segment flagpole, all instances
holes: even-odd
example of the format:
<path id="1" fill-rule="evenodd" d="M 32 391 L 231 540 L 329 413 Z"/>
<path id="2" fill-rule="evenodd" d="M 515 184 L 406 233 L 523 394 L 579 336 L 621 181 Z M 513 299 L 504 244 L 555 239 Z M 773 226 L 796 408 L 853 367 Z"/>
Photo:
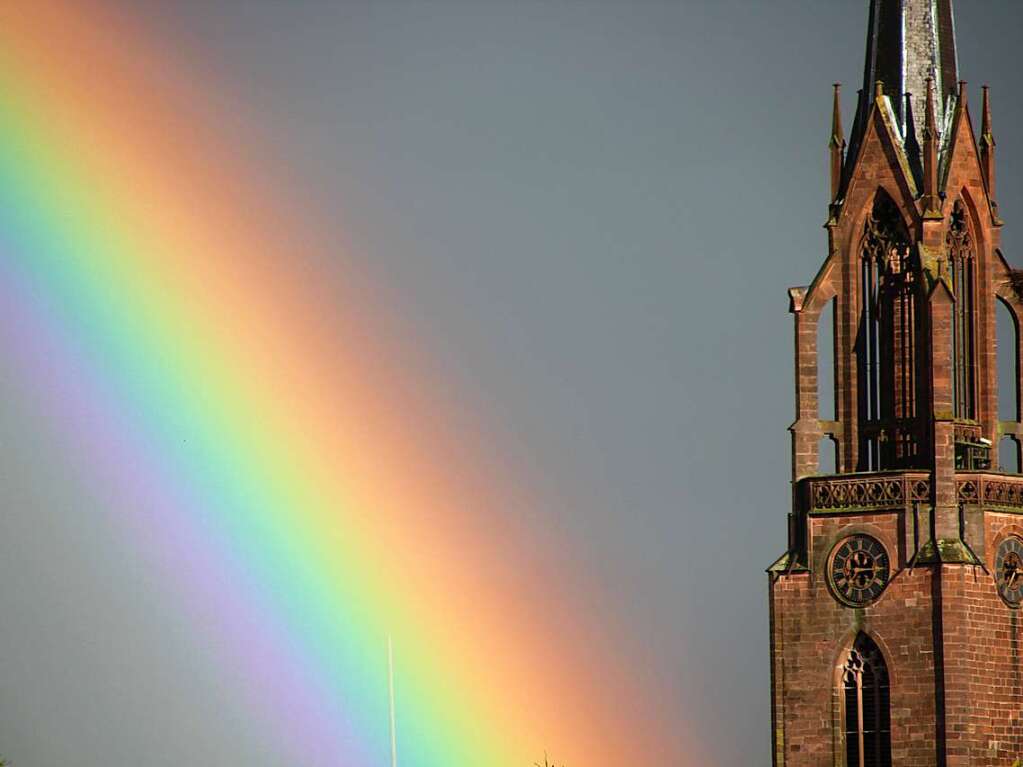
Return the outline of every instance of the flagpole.
<path id="1" fill-rule="evenodd" d="M 390 728 L 391 748 L 391 767 L 397 767 L 396 742 L 395 712 L 394 695 L 393 670 L 393 653 L 391 636 L 389 634 L 388 639 L 388 677 L 389 699 Z"/>

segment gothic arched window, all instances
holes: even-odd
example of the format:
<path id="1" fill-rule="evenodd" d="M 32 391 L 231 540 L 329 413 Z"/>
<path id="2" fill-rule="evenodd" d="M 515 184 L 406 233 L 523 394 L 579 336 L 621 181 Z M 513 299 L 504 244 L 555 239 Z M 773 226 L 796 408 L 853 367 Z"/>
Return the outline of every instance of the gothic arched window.
<path id="1" fill-rule="evenodd" d="M 856 639 L 843 668 L 842 677 L 843 724 L 845 741 L 846 767 L 892 767 L 891 752 L 889 676 L 881 651 L 867 635 L 861 632 Z"/>
<path id="2" fill-rule="evenodd" d="M 957 418 L 975 419 L 975 339 L 974 330 L 975 246 L 966 209 L 962 201 L 958 199 L 953 209 L 951 225 L 946 239 L 955 302 L 952 327 L 953 335 L 953 392 L 954 414 Z"/>
<path id="3" fill-rule="evenodd" d="M 872 471 L 913 465 L 919 449 L 914 421 L 916 414 L 916 280 L 918 271 L 909 235 L 897 206 L 887 194 L 879 190 L 865 224 L 861 245 L 861 279 L 862 313 L 857 347 L 859 375 L 859 408 L 862 431 L 860 442 L 859 471 Z"/>

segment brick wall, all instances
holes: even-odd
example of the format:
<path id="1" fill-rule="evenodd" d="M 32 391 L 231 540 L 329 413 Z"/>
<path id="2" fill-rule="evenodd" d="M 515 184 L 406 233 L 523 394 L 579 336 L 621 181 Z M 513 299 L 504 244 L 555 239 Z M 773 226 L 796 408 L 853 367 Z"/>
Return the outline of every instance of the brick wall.
<path id="1" fill-rule="evenodd" d="M 826 560 L 834 544 L 849 534 L 862 531 L 880 540 L 888 549 L 894 571 L 904 563 L 899 552 L 899 511 L 872 515 L 839 515 L 811 519 L 809 532 L 814 564 L 812 571 L 781 575 L 770 584 L 772 653 L 775 685 L 774 707 L 776 763 L 781 767 L 830 767 L 844 762 L 840 722 L 839 673 L 858 631 L 866 631 L 883 651 L 890 673 L 894 763 L 904 767 L 926 767 L 935 765 L 935 694 L 933 616 L 933 581 L 931 568 L 899 569 L 881 597 L 868 607 L 855 609 L 844 606 L 832 597 L 826 579 Z"/>
<path id="2" fill-rule="evenodd" d="M 1023 694 L 1021 688 L 1019 643 L 1023 636 L 1020 630 L 1019 611 L 1008 607 L 998 595 L 993 580 L 981 567 L 944 566 L 941 576 L 941 589 L 944 606 L 943 635 L 945 666 L 946 747 L 949 767 L 964 767 L 968 765 L 1009 765 L 1023 753 Z"/>
<path id="3" fill-rule="evenodd" d="M 944 608 L 943 634 L 946 664 L 946 701 L 948 766 L 955 767 L 966 765 L 1011 765 L 1014 759 L 1023 756 L 1023 671 L 1020 654 L 1023 631 L 1020 610 L 1008 607 L 998 594 L 993 577 L 997 547 L 1006 534 L 1023 534 L 1020 515 L 989 512 L 985 514 L 986 567 L 944 567 L 941 577 Z"/>
<path id="4" fill-rule="evenodd" d="M 893 764 L 903 767 L 1009 767 L 1023 752 L 1023 615 L 1000 599 L 993 576 L 997 545 L 1007 534 L 1023 535 L 1023 515 L 987 511 L 984 515 L 984 567 L 961 564 L 907 568 L 904 554 L 900 554 L 900 511 L 862 515 L 837 515 L 809 519 L 810 570 L 777 576 L 770 584 L 775 760 L 779 767 L 832 767 L 845 764 L 841 732 L 840 669 L 859 630 L 868 634 L 883 651 L 891 682 Z M 833 597 L 827 582 L 827 558 L 836 543 L 853 533 L 868 533 L 883 542 L 892 558 L 893 578 L 880 599 L 865 608 L 848 608 Z"/>

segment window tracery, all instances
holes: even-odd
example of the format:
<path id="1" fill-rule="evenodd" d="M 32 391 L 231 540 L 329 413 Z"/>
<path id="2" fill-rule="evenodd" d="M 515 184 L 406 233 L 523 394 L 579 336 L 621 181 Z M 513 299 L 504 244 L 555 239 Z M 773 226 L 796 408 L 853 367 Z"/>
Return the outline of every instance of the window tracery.
<path id="1" fill-rule="evenodd" d="M 891 742 L 889 676 L 881 651 L 867 635 L 861 632 L 857 637 L 844 666 L 842 676 L 846 767 L 891 767 Z"/>
<path id="2" fill-rule="evenodd" d="M 953 395 L 954 415 L 958 418 L 975 419 L 975 391 L 976 387 L 974 309 L 975 275 L 975 247 L 966 209 L 961 199 L 957 201 L 953 209 L 951 224 L 946 239 L 946 243 L 955 301 L 952 326 L 953 364 Z"/>
<path id="3" fill-rule="evenodd" d="M 863 433 L 861 437 L 859 469 L 865 471 L 914 466 L 920 448 L 913 422 L 916 416 L 916 296 L 917 260 L 909 235 L 897 206 L 887 194 L 879 190 L 870 214 L 865 223 L 861 246 L 861 274 L 862 318 L 858 342 L 859 370 L 859 404 Z"/>

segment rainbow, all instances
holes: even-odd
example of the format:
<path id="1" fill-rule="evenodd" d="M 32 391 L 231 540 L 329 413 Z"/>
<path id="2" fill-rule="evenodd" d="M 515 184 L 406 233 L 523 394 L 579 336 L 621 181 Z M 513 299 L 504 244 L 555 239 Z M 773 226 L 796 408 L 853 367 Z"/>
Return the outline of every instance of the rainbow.
<path id="1" fill-rule="evenodd" d="M 0 6 L 0 294 L 4 356 L 16 372 L 26 406 L 56 435 L 127 545 L 140 546 L 165 580 L 199 644 L 243 688 L 253 715 L 298 765 L 388 765 L 387 642 L 394 637 L 399 763 L 407 767 L 532 765 L 548 749 L 569 767 L 633 763 L 682 764 L 695 745 L 679 734 L 678 712 L 652 711 L 602 619 L 558 581 L 573 557 L 569 546 L 555 563 L 530 553 L 538 531 L 521 531 L 513 510 L 540 502 L 486 461 L 486 438 L 443 396 L 443 375 L 391 333 L 379 289 L 322 238 L 314 216 L 284 206 L 265 180 L 281 176 L 231 129 L 232 119 L 193 89 L 194 78 L 138 22 L 83 0 L 33 0 Z M 316 279 L 318 262 L 342 259 L 349 273 L 345 286 Z"/>

